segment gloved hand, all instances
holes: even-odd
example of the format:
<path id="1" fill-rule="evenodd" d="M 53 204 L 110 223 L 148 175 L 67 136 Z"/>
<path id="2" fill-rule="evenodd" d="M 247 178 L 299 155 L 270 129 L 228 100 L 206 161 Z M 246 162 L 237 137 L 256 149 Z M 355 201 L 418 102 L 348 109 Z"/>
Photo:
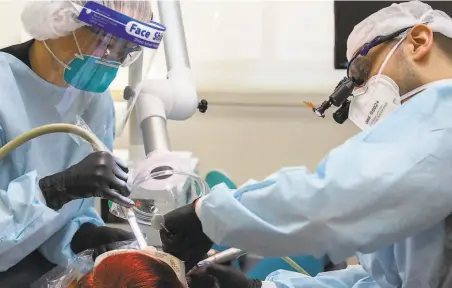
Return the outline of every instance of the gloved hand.
<path id="1" fill-rule="evenodd" d="M 82 160 L 82 161 L 66 170 L 56 174 L 42 178 L 39 182 L 39 186 L 47 202 L 47 206 L 55 210 L 59 210 L 64 204 L 76 199 L 95 197 L 99 197 L 107 199 L 126 207 L 130 207 L 134 206 L 134 202 L 127 198 L 131 193 L 130 189 L 127 185 L 127 178 L 128 168 L 126 164 L 114 157 L 108 152 L 101 151 L 92 153 Z"/>
<path id="2" fill-rule="evenodd" d="M 164 216 L 165 228 L 167 228 L 170 233 L 166 232 L 165 229 L 160 230 L 160 236 L 161 238 L 163 251 L 171 254 L 185 262 L 186 270 L 187 272 L 200 261 L 205 256 L 214 243 L 205 235 L 202 229 L 202 225 L 195 212 L 195 203 L 184 206 L 172 211 Z"/>
<path id="3" fill-rule="evenodd" d="M 257 279 L 251 279 L 234 267 L 230 265 L 225 265 L 213 264 L 204 268 L 200 268 L 187 278 L 188 282 L 190 288 L 212 288 L 216 287 L 227 288 L 262 288 L 262 282 Z M 215 286 L 217 282 L 218 286 Z"/>
<path id="4" fill-rule="evenodd" d="M 113 250 L 117 248 L 117 242 L 126 241 L 136 239 L 133 233 L 121 229 L 102 226 L 97 226 L 91 223 L 84 223 L 78 230 L 74 235 L 71 242 L 71 249 L 76 255 L 86 250 L 90 249 L 94 249 L 93 260 L 98 256 L 108 251 Z"/>

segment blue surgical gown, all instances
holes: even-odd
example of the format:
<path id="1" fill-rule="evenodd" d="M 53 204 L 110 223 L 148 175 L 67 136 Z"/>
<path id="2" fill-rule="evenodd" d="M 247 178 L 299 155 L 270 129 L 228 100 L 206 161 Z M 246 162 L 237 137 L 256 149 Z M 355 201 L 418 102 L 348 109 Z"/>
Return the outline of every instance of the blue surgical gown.
<path id="1" fill-rule="evenodd" d="M 38 180 L 42 177 L 62 171 L 79 162 L 92 151 L 88 143 L 68 134 L 60 133 L 42 136 L 23 145 L 4 158 L 0 160 L 0 271 L 4 271 L 13 266 L 37 248 L 49 261 L 64 266 L 74 255 L 70 248 L 71 238 L 81 225 L 88 222 L 98 225 L 104 225 L 94 208 L 94 199 L 75 200 L 67 204 L 58 212 L 47 207 L 38 186 Z M 111 150 L 114 137 L 114 108 L 110 94 L 94 94 L 57 87 L 43 80 L 27 66 L 12 55 L 0 52 L 0 147 L 15 137 L 35 127 L 52 123 L 71 123 L 89 127 Z"/>
<path id="2" fill-rule="evenodd" d="M 306 277 L 297 273 L 278 270 L 267 278 L 279 288 L 324 287 L 385 288 L 408 287 L 452 287 L 452 222 L 448 215 L 452 212 L 452 80 L 431 86 L 404 104 L 380 123 L 356 135 L 329 153 L 312 174 L 304 167 L 284 168 L 261 182 L 253 181 L 236 190 L 230 190 L 224 185 L 214 187 L 209 195 L 198 201 L 196 209 L 205 233 L 216 243 L 244 249 L 265 256 L 278 256 L 308 254 L 318 257 L 327 254 L 335 263 L 357 253 L 361 266 L 335 272 L 320 274 L 316 277 Z"/>

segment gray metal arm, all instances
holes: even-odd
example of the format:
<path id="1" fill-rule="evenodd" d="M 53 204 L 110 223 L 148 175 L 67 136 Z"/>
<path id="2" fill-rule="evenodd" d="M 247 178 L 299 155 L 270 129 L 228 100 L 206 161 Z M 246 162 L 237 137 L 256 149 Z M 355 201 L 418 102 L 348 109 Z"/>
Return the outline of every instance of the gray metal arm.
<path id="1" fill-rule="evenodd" d="M 164 44 L 167 67 L 168 71 L 170 71 L 174 68 L 179 67 L 185 67 L 190 68 L 190 63 L 188 53 L 186 40 L 183 21 L 181 12 L 180 1 L 176 0 L 158 0 L 159 13 L 162 23 L 166 26 L 168 31 L 163 40 Z"/>
<path id="2" fill-rule="evenodd" d="M 190 68 L 190 63 L 188 54 L 184 28 L 181 11 L 180 2 L 177 0 L 159 0 L 158 4 L 161 23 L 167 28 L 164 38 L 165 55 L 167 64 L 168 74 L 173 70 L 184 68 Z M 140 126 L 146 155 L 155 150 L 170 150 L 170 143 L 167 130 L 166 119 L 160 116 L 150 116 L 138 123 L 131 123 Z M 130 79 L 142 79 L 142 77 L 136 77 L 136 75 L 131 75 Z M 140 105 L 140 97 L 137 101 L 137 105 Z M 132 71 L 130 73 L 139 73 Z"/>

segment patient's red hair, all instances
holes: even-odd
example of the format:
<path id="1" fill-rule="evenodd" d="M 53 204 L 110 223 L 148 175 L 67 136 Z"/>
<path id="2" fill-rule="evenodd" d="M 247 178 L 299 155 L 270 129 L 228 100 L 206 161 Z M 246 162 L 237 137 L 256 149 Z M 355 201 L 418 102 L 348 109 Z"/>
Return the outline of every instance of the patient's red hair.
<path id="1" fill-rule="evenodd" d="M 152 257 L 139 252 L 130 251 L 130 252 L 111 255 L 104 259 L 95 267 L 93 271 L 83 277 L 77 284 L 77 288 L 183 288 L 182 284 L 179 280 L 176 274 L 171 267 L 164 262 Z"/>

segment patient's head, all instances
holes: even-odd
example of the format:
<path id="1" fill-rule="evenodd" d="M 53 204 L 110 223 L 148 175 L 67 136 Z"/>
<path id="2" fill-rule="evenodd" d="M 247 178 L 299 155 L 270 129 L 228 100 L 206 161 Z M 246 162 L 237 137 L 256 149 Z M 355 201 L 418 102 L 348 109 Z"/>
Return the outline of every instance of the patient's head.
<path id="1" fill-rule="evenodd" d="M 97 264 L 92 271 L 81 278 L 76 285 L 77 288 L 115 288 L 119 287 L 124 288 L 184 288 L 173 269 L 169 265 L 162 261 L 149 255 L 136 251 L 130 250 L 124 253 L 110 255 Z"/>

